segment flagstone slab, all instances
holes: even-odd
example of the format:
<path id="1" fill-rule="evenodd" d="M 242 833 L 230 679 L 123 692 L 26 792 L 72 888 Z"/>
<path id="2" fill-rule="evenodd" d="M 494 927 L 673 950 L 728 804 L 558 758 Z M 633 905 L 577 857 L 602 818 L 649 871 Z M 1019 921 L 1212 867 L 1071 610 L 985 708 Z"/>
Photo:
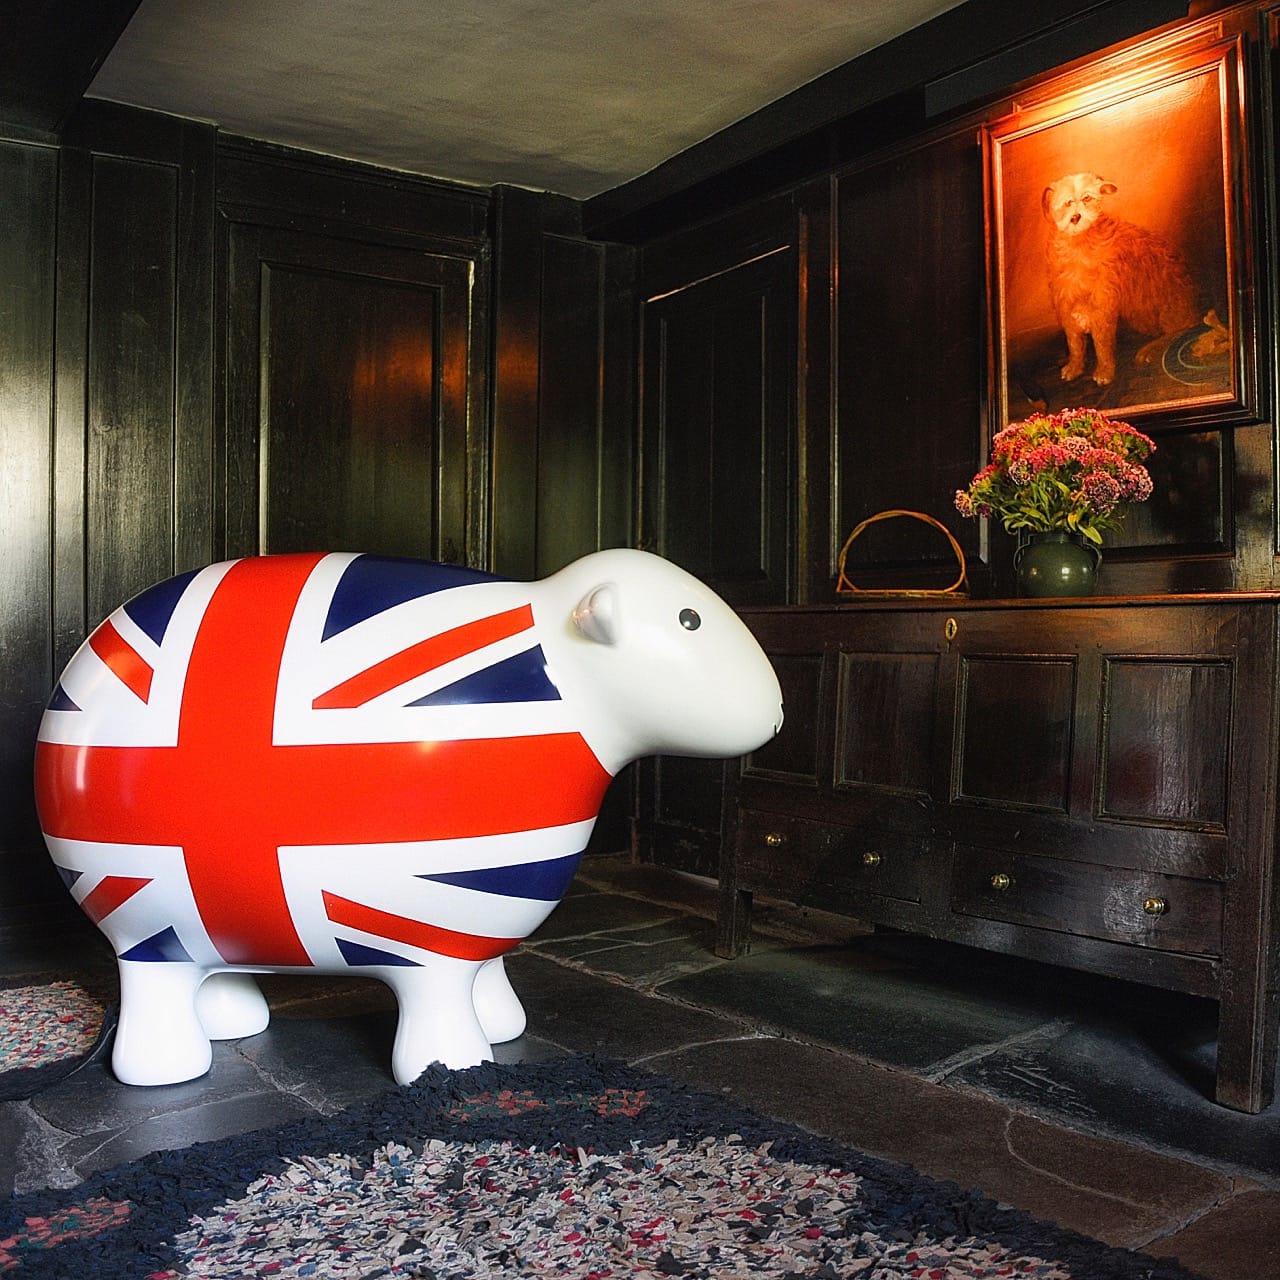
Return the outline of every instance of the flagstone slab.
<path id="1" fill-rule="evenodd" d="M 41 1180 L 45 1173 L 58 1178 L 67 1168 L 80 1177 L 155 1150 L 176 1149 L 316 1114 L 316 1110 L 299 1098 L 276 1088 L 229 1044 L 217 1044 L 211 1071 L 200 1079 L 176 1085 L 143 1088 L 120 1085 L 103 1062 L 95 1062 L 29 1102 L 30 1119 L 21 1123 L 26 1149 L 22 1189 L 52 1184 Z"/>
<path id="2" fill-rule="evenodd" d="M 511 981 L 528 1014 L 528 1034 L 573 1052 L 601 1054 L 632 1061 L 659 1056 L 685 1045 L 751 1033 L 742 1022 L 670 1001 L 658 1000 L 632 988 L 552 961 L 525 949 L 509 957 L 507 966 Z"/>
<path id="3" fill-rule="evenodd" d="M 678 909 L 617 894 L 602 893 L 575 885 L 571 886 L 565 897 L 531 936 L 531 940 L 543 945 L 553 939 L 567 939 L 645 927 L 664 921 L 683 919 Z"/>
<path id="4" fill-rule="evenodd" d="M 1198 1217 L 1168 1237 L 1154 1242 L 1145 1251 L 1160 1256 L 1177 1258 L 1186 1266 L 1207 1276 L 1224 1276 L 1236 1280 L 1275 1280 L 1280 1271 L 1280 1190 L 1245 1186 L 1214 1212 Z"/>
<path id="5" fill-rule="evenodd" d="M 1115 1245 L 1131 1248 L 1170 1231 L 1232 1192 L 1232 1179 L 1185 1162 L 1108 1139 L 1068 1133 L 1018 1113 L 993 1100 L 937 1086 L 907 1072 L 883 1068 L 815 1046 L 773 1039 L 695 1046 L 663 1058 L 662 1071 L 703 1087 L 715 1088 L 743 1105 L 848 1143 L 873 1154 L 905 1162 L 930 1175 L 982 1190 L 986 1195 Z M 798 1088 L 796 1081 L 821 1081 L 821 1087 Z"/>
<path id="6" fill-rule="evenodd" d="M 1155 1042 L 1138 1026 L 1125 1022 L 1075 1025 L 1051 1045 L 1030 1043 L 1008 1046 L 956 1071 L 949 1082 L 998 1096 L 1044 1117 L 1145 1143 L 1157 1149 L 1210 1162 L 1224 1171 L 1280 1179 L 1280 1102 L 1257 1115 L 1245 1115 L 1211 1101 L 1215 1036 L 1211 1025 L 1198 1024 L 1194 1009 L 1188 1009 L 1186 1022 L 1171 1027 Z M 1280 1277 L 1280 1248 L 1274 1273 Z"/>
<path id="7" fill-rule="evenodd" d="M 705 1008 L 727 1010 L 778 1030 L 800 1035 L 884 1062 L 923 1071 L 947 1059 L 1035 1032 L 1052 1034 L 1056 1025 L 1052 1006 L 1028 992 L 993 1003 L 968 982 L 950 981 L 948 973 L 930 975 L 898 965 L 894 960 L 849 948 L 812 948 L 803 950 L 761 951 L 664 984 L 663 993 Z"/>

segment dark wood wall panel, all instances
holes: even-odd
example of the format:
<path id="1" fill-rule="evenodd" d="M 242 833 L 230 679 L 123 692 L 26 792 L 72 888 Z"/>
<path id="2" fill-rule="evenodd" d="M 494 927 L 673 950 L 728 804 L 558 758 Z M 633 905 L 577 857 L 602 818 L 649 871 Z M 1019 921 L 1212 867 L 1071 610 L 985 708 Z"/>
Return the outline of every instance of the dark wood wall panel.
<path id="1" fill-rule="evenodd" d="M 176 223 L 179 173 L 176 167 L 96 155 L 93 159 L 89 297 L 88 389 L 86 451 L 86 530 L 87 622 L 90 627 L 126 599 L 173 572 L 174 488 L 176 462 L 174 446 L 176 359 Z"/>
<path id="2" fill-rule="evenodd" d="M 884 509 L 903 508 L 928 513 L 951 527 L 977 569 L 981 558 L 976 522 L 961 522 L 952 505 L 954 491 L 968 482 L 984 460 L 984 367 L 983 314 L 985 291 L 982 158 L 973 129 L 966 129 L 837 176 L 836 469 L 833 507 L 836 534 L 843 539 L 862 519 Z M 929 568 L 955 578 L 955 559 L 941 535 L 916 521 L 883 522 L 854 543 L 849 556 L 859 585 L 876 585 L 866 566 L 882 566 L 894 577 L 892 585 L 906 585 L 901 566 L 924 567 L 921 583 L 930 584 Z M 813 548 L 825 558 L 835 549 Z"/>
<path id="3" fill-rule="evenodd" d="M 0 905 L 31 896 L 45 881 L 46 866 L 35 866 L 27 855 L 36 840 L 30 773 L 35 731 L 51 684 L 50 556 L 54 370 L 56 207 L 58 180 L 58 152 L 44 146 L 0 143 L 0 548 L 0 714 L 0 846 L 6 854 L 0 868 Z"/>
<path id="4" fill-rule="evenodd" d="M 770 526 L 767 478 L 776 470 L 769 465 L 767 427 L 772 375 L 768 368 L 770 308 L 794 309 L 794 293 L 786 290 L 780 298 L 767 291 L 728 301 L 713 317 L 713 405 L 707 470 L 701 478 L 706 488 L 681 492 L 679 462 L 668 473 L 668 499 L 695 509 L 702 492 L 710 498 L 708 563 L 720 578 L 748 580 L 768 575 Z"/>
<path id="5" fill-rule="evenodd" d="M 541 328 L 540 335 L 535 574 L 542 576 L 591 551 L 631 542 L 633 457 L 629 379 L 619 386 L 612 370 L 631 365 L 631 351 L 611 353 L 612 344 L 633 331 L 617 301 L 632 298 L 626 282 L 614 278 L 612 258 L 606 247 L 563 235 L 548 234 L 543 237 Z M 610 323 L 626 325 L 624 335 L 611 335 Z"/>
<path id="6" fill-rule="evenodd" d="M 1 264 L 0 348 L 8 365 L 3 394 L 23 400 L 4 406 L 4 515 L 22 524 L 7 541 L 4 573 L 31 579 L 0 582 L 1 611 L 16 640 L 3 646 L 0 681 L 11 694 L 15 717 L 4 724 L 3 832 L 0 918 L 23 903 L 65 899 L 43 853 L 31 804 L 30 758 L 39 711 L 58 671 L 93 624 L 136 591 L 207 556 L 210 501 L 212 128 L 103 106 L 81 110 L 61 149 L 0 144 Z"/>
<path id="7" fill-rule="evenodd" d="M 493 412 L 488 524 L 493 567 L 514 579 L 541 577 L 593 549 L 631 543 L 634 524 L 634 250 L 583 240 L 579 205 L 569 199 L 501 186 L 494 198 L 495 280 Z"/>
<path id="8" fill-rule="evenodd" d="M 602 429 L 600 397 L 603 325 L 602 293 L 604 256 L 599 246 L 550 234 L 543 238 L 541 296 L 561 284 L 565 291 L 553 313 L 544 311 L 539 337 L 539 425 L 536 473 L 537 493 L 546 499 L 537 503 L 535 572 L 539 577 L 600 546 L 600 504 L 588 496 L 600 493 Z"/>
<path id="9" fill-rule="evenodd" d="M 644 422 L 651 462 L 646 540 L 737 604 L 783 602 L 790 588 L 795 396 L 794 359 L 798 302 L 795 254 L 786 248 L 748 261 L 650 301 L 645 306 Z"/>
<path id="10" fill-rule="evenodd" d="M 1165 555 L 1214 555 L 1224 559 L 1233 552 L 1234 524 L 1232 520 L 1234 457 L 1232 432 L 1217 431 L 1162 435 L 1147 464 L 1155 487 L 1149 500 L 1131 507 L 1122 527 L 1106 537 L 1107 548 L 1114 553 L 1152 551 Z"/>

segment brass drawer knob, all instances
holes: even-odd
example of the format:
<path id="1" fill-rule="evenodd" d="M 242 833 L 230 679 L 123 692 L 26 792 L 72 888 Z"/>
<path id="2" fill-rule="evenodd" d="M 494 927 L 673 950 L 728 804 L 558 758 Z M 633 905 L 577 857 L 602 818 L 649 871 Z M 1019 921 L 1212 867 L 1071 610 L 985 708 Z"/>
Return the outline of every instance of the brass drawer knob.
<path id="1" fill-rule="evenodd" d="M 865 851 L 862 856 L 863 865 L 869 868 L 873 868 L 879 866 L 882 861 L 881 855 L 875 851 Z"/>
<path id="2" fill-rule="evenodd" d="M 774 849 L 782 847 L 786 842 L 786 838 L 783 834 L 776 832 L 769 832 L 764 837 L 764 842 L 765 846 Z"/>
<path id="3" fill-rule="evenodd" d="M 1158 917 L 1166 913 L 1168 909 L 1167 901 L 1163 898 L 1159 897 L 1148 897 L 1143 904 L 1143 909 L 1146 914 L 1154 917 Z"/>
<path id="4" fill-rule="evenodd" d="M 990 884 L 993 889 L 999 892 L 1007 890 L 1012 884 L 1012 879 L 1007 873 L 996 873 L 991 878 Z"/>

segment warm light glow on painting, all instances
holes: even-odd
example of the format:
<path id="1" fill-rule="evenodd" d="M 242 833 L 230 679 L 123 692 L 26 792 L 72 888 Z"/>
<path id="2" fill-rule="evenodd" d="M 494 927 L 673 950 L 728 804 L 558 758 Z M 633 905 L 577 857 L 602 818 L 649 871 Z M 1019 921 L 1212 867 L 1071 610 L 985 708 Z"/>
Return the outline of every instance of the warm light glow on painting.
<path id="1" fill-rule="evenodd" d="M 1237 397 L 1235 352 L 1238 344 L 1229 138 L 1230 60 L 1221 53 L 1175 72 L 1165 65 L 1143 85 L 1094 83 L 992 127 L 990 212 L 995 264 L 993 334 L 998 345 L 996 415 L 1004 423 L 1032 412 L 1084 405 L 1136 414 L 1172 407 L 1228 402 Z"/>

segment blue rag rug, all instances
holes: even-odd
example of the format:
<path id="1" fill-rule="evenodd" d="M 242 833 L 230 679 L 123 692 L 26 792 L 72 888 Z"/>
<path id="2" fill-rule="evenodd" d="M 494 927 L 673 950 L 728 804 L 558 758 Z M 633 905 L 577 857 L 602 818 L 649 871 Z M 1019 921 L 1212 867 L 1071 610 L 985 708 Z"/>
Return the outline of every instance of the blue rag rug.
<path id="1" fill-rule="evenodd" d="M 339 1114 L 146 1157 L 88 1179 L 75 1188 L 14 1196 L 0 1218 L 0 1269 L 17 1277 L 176 1280 L 180 1277 L 398 1277 L 439 1280 L 547 1275 L 599 1280 L 628 1277 L 926 1280 L 1032 1277 L 1042 1280 L 1194 1280 L 1180 1265 L 1100 1244 L 947 1184 L 748 1111 L 722 1098 L 616 1062 L 575 1056 L 544 1063 L 482 1066 L 455 1073 L 432 1067 L 417 1083 Z"/>
<path id="2" fill-rule="evenodd" d="M 98 975 L 65 978 L 13 977 L 0 980 L 0 1102 L 28 1098 L 69 1075 L 104 1050 L 115 1024 L 115 1010 L 107 983 Z"/>

